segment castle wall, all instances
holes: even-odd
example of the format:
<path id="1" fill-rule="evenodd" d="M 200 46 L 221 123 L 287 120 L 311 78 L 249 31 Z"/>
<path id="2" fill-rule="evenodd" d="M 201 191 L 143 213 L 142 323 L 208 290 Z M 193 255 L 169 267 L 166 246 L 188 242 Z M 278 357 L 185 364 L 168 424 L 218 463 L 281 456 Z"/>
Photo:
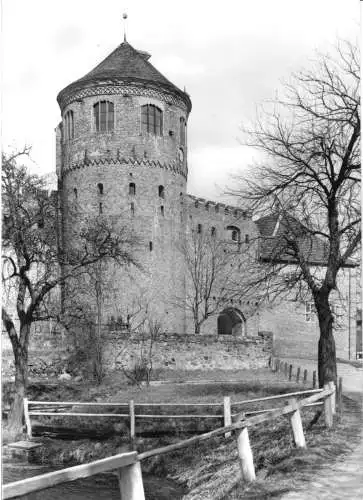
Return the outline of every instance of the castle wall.
<path id="1" fill-rule="evenodd" d="M 274 355 L 295 358 L 317 358 L 318 353 L 319 325 L 317 316 L 315 312 L 309 313 L 305 302 L 287 300 L 260 311 L 259 316 L 259 331 L 267 330 L 272 332 L 274 336 Z M 335 311 L 333 326 L 337 357 L 345 359 L 355 359 L 356 333 L 356 315 L 357 305 L 355 269 L 342 269 L 338 276 L 338 292 L 331 292 L 330 303 Z M 315 272 L 321 274 L 325 273 L 325 267 L 315 269 Z M 306 301 L 312 303 L 312 300 Z"/>

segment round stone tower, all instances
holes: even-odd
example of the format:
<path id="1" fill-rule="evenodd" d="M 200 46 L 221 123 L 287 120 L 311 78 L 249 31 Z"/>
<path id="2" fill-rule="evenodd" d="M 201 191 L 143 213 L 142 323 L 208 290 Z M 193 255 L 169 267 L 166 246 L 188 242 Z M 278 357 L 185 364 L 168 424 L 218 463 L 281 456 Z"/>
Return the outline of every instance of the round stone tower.
<path id="1" fill-rule="evenodd" d="M 131 229 L 141 242 L 140 248 L 135 255 L 142 268 L 114 269 L 110 267 L 103 279 L 109 292 L 105 312 L 106 317 L 132 315 L 136 309 L 147 308 L 152 318 L 160 321 L 165 330 L 185 332 L 185 312 L 180 308 L 175 308 L 176 297 L 184 297 L 185 288 L 182 258 L 176 244 L 185 233 L 184 224 L 183 196 L 186 189 L 187 171 L 187 122 L 191 107 L 190 97 L 171 83 L 151 65 L 148 53 L 136 50 L 125 41 L 87 75 L 71 84 L 60 92 L 58 98 L 63 120 L 57 128 L 57 171 L 61 196 L 63 245 L 72 245 L 72 229 L 85 219 L 93 216 Z"/>

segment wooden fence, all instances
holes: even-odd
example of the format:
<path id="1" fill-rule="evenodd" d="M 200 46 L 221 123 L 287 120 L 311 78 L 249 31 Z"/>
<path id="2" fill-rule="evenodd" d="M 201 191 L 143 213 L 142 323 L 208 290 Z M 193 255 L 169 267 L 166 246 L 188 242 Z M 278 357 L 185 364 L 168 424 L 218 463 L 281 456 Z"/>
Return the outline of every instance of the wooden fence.
<path id="1" fill-rule="evenodd" d="M 300 366 L 296 367 L 289 363 L 281 361 L 279 358 L 273 358 L 272 355 L 269 359 L 269 366 L 274 372 L 278 372 L 282 373 L 287 377 L 289 381 L 296 381 L 296 383 L 302 382 L 306 385 L 310 380 L 309 373 L 307 369 L 302 370 Z M 342 396 L 343 378 L 339 377 L 336 391 L 337 407 L 338 411 L 340 412 L 342 408 Z M 317 387 L 317 371 L 313 369 L 311 378 L 313 390 Z"/>
<path id="2" fill-rule="evenodd" d="M 259 398 L 259 401 L 269 399 L 288 398 L 288 404 L 282 408 L 263 410 L 265 412 L 248 417 L 242 411 L 234 415 L 234 422 L 204 434 L 187 439 L 171 445 L 147 451 L 140 454 L 136 452 L 125 453 L 86 464 L 69 468 L 59 471 L 37 476 L 32 478 L 8 484 L 3 487 L 3 498 L 8 499 L 44 489 L 59 484 L 90 476 L 107 471 L 116 471 L 119 479 L 120 491 L 122 500 L 145 500 L 141 468 L 141 461 L 153 456 L 172 452 L 219 436 L 235 434 L 237 448 L 243 479 L 248 482 L 254 481 L 256 477 L 253 459 L 253 455 L 249 440 L 248 429 L 264 422 L 268 422 L 283 416 L 289 416 L 296 447 L 306 447 L 300 412 L 302 408 L 318 403 L 323 403 L 324 407 L 325 422 L 328 428 L 332 428 L 335 409 L 335 385 L 331 382 L 321 390 L 317 390 Z M 307 392 L 313 392 L 313 394 L 298 401 L 296 397 L 300 395 L 306 395 Z M 234 404 L 242 406 L 246 401 Z"/>
<path id="3" fill-rule="evenodd" d="M 136 436 L 136 419 L 219 419 L 223 422 L 225 426 L 230 424 L 233 418 L 239 414 L 238 409 L 245 405 L 275 400 L 287 399 L 292 397 L 305 395 L 321 391 L 321 389 L 311 389 L 309 390 L 289 393 L 270 396 L 237 402 L 232 403 L 229 396 L 225 396 L 222 403 L 214 403 L 210 402 L 202 403 L 135 403 L 132 399 L 127 403 L 76 402 L 44 401 L 35 401 L 24 398 L 24 415 L 28 437 L 32 438 L 32 426 L 31 417 L 36 416 L 46 416 L 57 417 L 61 416 L 82 417 L 110 417 L 129 420 L 130 438 L 132 441 Z M 155 407 L 162 408 L 185 407 L 187 410 L 201 408 L 215 408 L 221 412 L 215 414 L 207 413 L 187 413 L 183 414 L 167 413 L 161 413 L 155 414 L 142 412 L 144 407 L 151 408 Z M 121 409 L 121 413 L 98 413 L 86 411 L 75 411 L 76 409 L 88 407 L 111 407 Z M 244 415 L 249 416 L 273 410 L 271 409 L 261 409 L 263 410 L 246 411 Z M 316 405 L 323 404 L 318 402 L 311 405 Z M 138 408 L 142 413 L 137 411 Z"/>

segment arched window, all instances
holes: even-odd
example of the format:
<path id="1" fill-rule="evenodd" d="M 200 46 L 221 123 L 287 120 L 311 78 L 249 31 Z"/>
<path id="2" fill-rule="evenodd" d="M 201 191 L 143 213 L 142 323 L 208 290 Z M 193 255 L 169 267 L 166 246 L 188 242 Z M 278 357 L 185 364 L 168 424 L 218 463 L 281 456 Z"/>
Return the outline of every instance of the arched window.
<path id="1" fill-rule="evenodd" d="M 73 139 L 74 135 L 74 127 L 73 112 L 74 111 L 71 110 L 67 111 L 64 117 L 64 127 L 66 141 L 67 140 Z"/>
<path id="2" fill-rule="evenodd" d="M 135 183 L 129 183 L 129 195 L 133 195 L 132 196 L 136 195 L 136 187 Z"/>
<path id="3" fill-rule="evenodd" d="M 160 213 L 163 217 L 165 213 L 164 210 L 164 206 L 160 206 Z"/>
<path id="4" fill-rule="evenodd" d="M 215 227 L 211 227 L 211 236 L 214 237 L 216 236 L 216 229 Z"/>
<path id="5" fill-rule="evenodd" d="M 104 100 L 106 101 L 101 101 L 97 102 L 94 106 L 94 112 L 95 128 L 97 132 L 108 132 L 114 130 L 114 105 L 112 102 Z"/>
<path id="6" fill-rule="evenodd" d="M 74 197 L 77 201 L 78 196 L 78 192 L 77 188 L 75 188 L 73 189 L 74 193 Z"/>
<path id="7" fill-rule="evenodd" d="M 202 233 L 202 224 L 198 224 L 197 227 L 197 233 L 200 234 Z"/>
<path id="8" fill-rule="evenodd" d="M 147 132 L 156 135 L 162 135 L 163 123 L 163 114 L 161 109 L 152 104 L 148 104 L 141 107 L 141 124 L 142 132 Z"/>
<path id="9" fill-rule="evenodd" d="M 152 241 L 149 241 L 149 250 L 152 251 L 153 249 L 153 245 Z"/>
<path id="10" fill-rule="evenodd" d="M 245 243 L 248 244 L 250 242 L 249 235 L 250 234 L 246 234 L 245 237 Z"/>
<path id="11" fill-rule="evenodd" d="M 164 187 L 163 185 L 159 185 L 158 190 L 159 197 L 164 199 L 165 197 L 165 192 Z"/>
<path id="12" fill-rule="evenodd" d="M 238 227 L 232 226 L 228 226 L 227 229 L 228 233 L 229 231 L 230 238 L 231 240 L 236 242 L 240 242 L 240 230 Z"/>
<path id="13" fill-rule="evenodd" d="M 185 145 L 186 133 L 185 135 L 186 129 L 186 124 L 185 119 L 186 118 L 182 117 L 180 119 L 180 143 L 181 145 Z"/>
<path id="14" fill-rule="evenodd" d="M 131 202 L 130 207 L 131 216 L 134 216 L 135 214 L 135 206 L 134 202 Z"/>
<path id="15" fill-rule="evenodd" d="M 103 195 L 103 185 L 102 183 L 98 183 L 97 186 L 98 190 L 98 194 L 101 195 Z"/>
<path id="16" fill-rule="evenodd" d="M 102 214 L 103 212 L 103 207 L 102 203 L 99 203 L 99 214 Z"/>

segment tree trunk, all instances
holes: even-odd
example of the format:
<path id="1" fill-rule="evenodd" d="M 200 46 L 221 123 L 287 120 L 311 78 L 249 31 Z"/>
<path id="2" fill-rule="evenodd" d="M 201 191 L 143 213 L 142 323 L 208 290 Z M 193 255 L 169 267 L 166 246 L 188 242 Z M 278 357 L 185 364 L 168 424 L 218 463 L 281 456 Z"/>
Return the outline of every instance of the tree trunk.
<path id="1" fill-rule="evenodd" d="M 315 302 L 319 321 L 320 335 L 318 346 L 318 369 L 319 387 L 323 387 L 328 382 L 333 381 L 336 385 L 337 379 L 336 350 L 333 333 L 333 317 L 328 299 L 328 293 L 320 294 L 320 295 Z"/>
<path id="2" fill-rule="evenodd" d="M 22 432 L 23 424 L 23 415 L 24 409 L 23 404 L 23 400 L 26 395 L 28 383 L 28 341 L 30 325 L 26 324 L 20 327 L 20 338 L 25 340 L 23 343 L 19 341 L 16 347 L 13 345 L 14 356 L 15 360 L 15 376 L 14 399 L 10 409 L 8 420 L 8 428 L 11 433 L 15 435 Z"/>

